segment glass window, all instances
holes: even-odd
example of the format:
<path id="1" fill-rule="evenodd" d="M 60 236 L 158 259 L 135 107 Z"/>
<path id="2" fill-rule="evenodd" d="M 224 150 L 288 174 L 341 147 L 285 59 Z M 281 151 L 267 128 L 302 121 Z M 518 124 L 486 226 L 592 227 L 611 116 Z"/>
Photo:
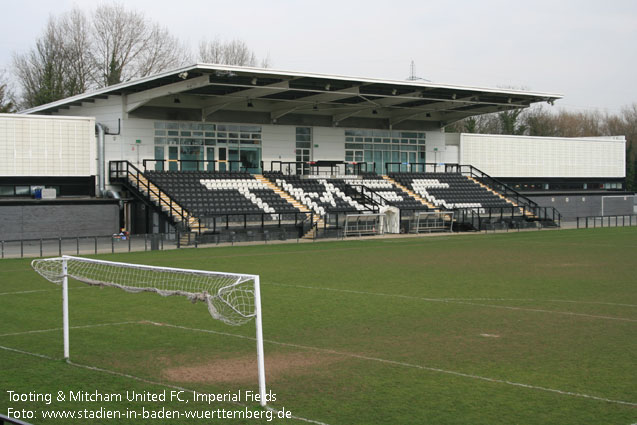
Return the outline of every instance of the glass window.
<path id="1" fill-rule="evenodd" d="M 31 186 L 15 186 L 15 192 L 16 196 L 28 196 L 31 194 L 30 187 Z"/>
<path id="2" fill-rule="evenodd" d="M 0 196 L 14 196 L 14 186 L 0 186 Z"/>
<path id="3" fill-rule="evenodd" d="M 155 136 L 164 136 L 166 135 L 166 131 L 164 130 L 155 130 Z"/>

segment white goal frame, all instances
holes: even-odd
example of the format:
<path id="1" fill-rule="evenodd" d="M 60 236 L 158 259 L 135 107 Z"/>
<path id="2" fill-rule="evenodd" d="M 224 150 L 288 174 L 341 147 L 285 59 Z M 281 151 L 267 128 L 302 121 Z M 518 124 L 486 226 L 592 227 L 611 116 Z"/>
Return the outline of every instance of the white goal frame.
<path id="1" fill-rule="evenodd" d="M 262 314 L 260 284 L 260 276 L 256 275 L 215 272 L 211 271 L 142 265 L 69 256 L 65 255 L 57 258 L 33 260 L 32 265 L 33 269 L 47 279 L 55 283 L 61 283 L 62 289 L 63 330 L 64 360 L 70 359 L 69 329 L 68 261 L 73 260 L 100 265 L 113 266 L 168 272 L 203 275 L 219 275 L 253 281 L 254 301 L 254 313 L 244 317 L 248 318 L 255 317 L 257 352 L 258 374 L 258 381 L 261 406 L 266 407 L 266 396 L 265 369 L 262 322 Z M 113 282 L 104 282 L 81 280 L 89 285 L 108 286 L 116 287 L 133 292 L 140 292 L 144 291 L 157 292 L 164 296 L 171 295 L 185 295 L 194 302 L 199 300 L 203 301 L 221 293 L 227 286 L 219 289 L 217 294 L 199 293 L 194 294 L 186 291 L 163 291 L 150 287 L 141 289 L 129 287 Z M 45 262 L 61 261 L 61 275 L 48 274 L 37 268 L 38 262 Z M 215 317 L 212 310 L 210 312 L 213 317 L 225 321 L 223 318 Z M 209 303 L 209 309 L 214 309 Z"/>

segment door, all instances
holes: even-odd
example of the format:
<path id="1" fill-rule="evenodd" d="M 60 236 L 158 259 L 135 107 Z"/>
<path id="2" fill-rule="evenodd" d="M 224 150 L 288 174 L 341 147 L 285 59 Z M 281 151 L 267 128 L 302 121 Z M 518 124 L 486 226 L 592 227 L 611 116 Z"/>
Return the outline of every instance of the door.
<path id="1" fill-rule="evenodd" d="M 227 148 L 225 147 L 219 147 L 217 148 L 218 160 L 218 170 L 222 172 L 225 172 L 227 168 Z"/>
<path id="2" fill-rule="evenodd" d="M 307 163 L 311 161 L 311 148 L 296 148 L 296 175 L 308 175 L 310 172 L 310 165 Z"/>
<path id="3" fill-rule="evenodd" d="M 180 148 L 181 170 L 184 171 L 189 171 L 198 170 L 203 167 L 203 162 L 196 162 L 203 160 L 203 150 L 202 146 L 181 146 Z"/>
<path id="4" fill-rule="evenodd" d="M 215 171 L 215 161 L 214 163 L 215 157 L 215 148 L 213 147 L 207 147 L 206 150 L 206 162 L 207 160 L 206 170 L 211 171 Z"/>
<path id="5" fill-rule="evenodd" d="M 228 150 L 229 170 L 232 171 L 240 171 L 241 165 L 240 161 L 239 150 L 235 148 L 231 148 Z"/>
<path id="6" fill-rule="evenodd" d="M 179 169 L 179 151 L 178 146 L 169 146 L 168 148 L 169 152 L 168 161 L 168 170 L 171 171 L 178 171 Z"/>

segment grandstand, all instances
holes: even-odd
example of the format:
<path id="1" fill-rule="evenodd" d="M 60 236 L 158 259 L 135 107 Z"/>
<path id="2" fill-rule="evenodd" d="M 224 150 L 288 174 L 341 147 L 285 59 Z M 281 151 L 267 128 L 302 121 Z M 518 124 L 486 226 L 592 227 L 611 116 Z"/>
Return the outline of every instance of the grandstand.
<path id="1" fill-rule="evenodd" d="M 420 81 L 397 81 L 206 64 L 197 64 L 113 86 L 26 110 L 24 115 L 2 115 L 0 148 L 9 153 L 0 160 L 0 197 L 11 202 L 15 219 L 0 230 L 20 238 L 27 227 L 34 234 L 55 228 L 61 235 L 78 236 L 77 221 L 60 219 L 61 212 L 48 207 L 75 196 L 65 210 L 94 222 L 108 220 L 107 235 L 123 227 L 131 233 L 187 233 L 190 241 L 230 232 L 235 235 L 267 232 L 285 237 L 342 236 L 348 216 L 381 216 L 400 225 L 370 226 L 376 232 L 413 232 L 413 221 L 425 213 L 453 213 L 456 229 L 482 229 L 491 226 L 518 227 L 559 224 L 562 209 L 572 218 L 585 209 L 588 216 L 601 207 L 604 214 L 618 214 L 632 208 L 633 195 L 623 192 L 625 138 L 579 139 L 488 137 L 443 132 L 450 123 L 475 115 L 521 109 L 537 102 L 553 103 L 560 94 L 446 85 Z M 27 221 L 35 204 L 27 198 L 41 188 L 56 189 L 57 199 L 36 201 L 48 219 Z M 75 205 L 98 200 L 110 207 L 91 205 L 98 213 L 87 214 Z M 557 185 L 580 184 L 572 195 L 552 191 Z M 540 186 L 544 191 L 527 191 Z"/>

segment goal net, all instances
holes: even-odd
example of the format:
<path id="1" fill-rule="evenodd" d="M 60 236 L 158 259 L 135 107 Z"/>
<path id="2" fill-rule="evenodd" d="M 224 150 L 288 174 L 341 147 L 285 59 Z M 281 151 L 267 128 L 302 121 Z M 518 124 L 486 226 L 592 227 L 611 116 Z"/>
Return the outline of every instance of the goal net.
<path id="1" fill-rule="evenodd" d="M 66 276 L 90 285 L 115 287 L 132 293 L 147 292 L 154 292 L 163 296 L 182 295 L 194 302 L 205 302 L 212 317 L 231 325 L 241 325 L 252 319 L 255 315 L 254 288 L 254 275 L 235 274 L 142 265 L 114 262 L 66 256 L 66 257 L 33 260 L 32 265 L 34 270 L 51 282 L 61 284 L 64 276 L 63 264 L 66 260 L 67 269 Z"/>
<path id="2" fill-rule="evenodd" d="M 265 377 L 264 368 L 259 275 L 238 274 L 198 270 L 151 266 L 67 256 L 56 258 L 32 260 L 32 268 L 50 282 L 63 285 L 63 306 L 64 350 L 65 358 L 69 358 L 68 327 L 68 277 L 93 286 L 104 286 L 118 288 L 131 293 L 153 292 L 163 296 L 185 296 L 194 303 L 199 301 L 207 304 L 208 310 L 213 318 L 234 326 L 242 325 L 254 318 L 257 332 L 257 346 L 260 392 L 265 395 Z M 260 400 L 264 406 L 265 396 Z"/>

